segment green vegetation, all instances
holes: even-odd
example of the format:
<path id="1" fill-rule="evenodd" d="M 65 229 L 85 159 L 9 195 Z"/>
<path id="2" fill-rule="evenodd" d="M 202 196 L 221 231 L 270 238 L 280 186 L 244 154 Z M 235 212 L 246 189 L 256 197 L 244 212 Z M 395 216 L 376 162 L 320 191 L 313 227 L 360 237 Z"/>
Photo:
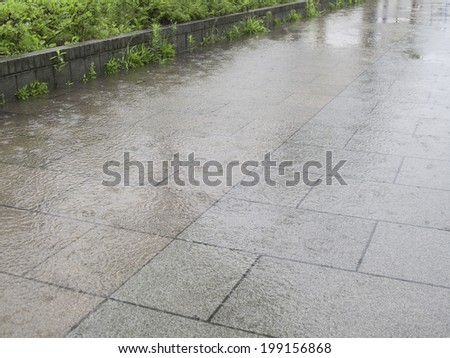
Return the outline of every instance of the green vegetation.
<path id="1" fill-rule="evenodd" d="M 146 46 L 145 44 L 129 47 L 124 52 L 121 59 L 112 58 L 106 63 L 104 68 L 105 74 L 113 74 L 118 72 L 122 69 L 126 69 L 126 70 L 140 67 L 152 63 L 158 63 L 163 64 L 174 59 L 176 54 L 175 45 L 162 35 L 159 23 L 152 25 L 153 33 L 150 43 Z M 174 38 L 176 29 L 173 26 L 170 37 Z"/>
<path id="2" fill-rule="evenodd" d="M 96 78 L 97 77 L 97 73 L 95 67 L 95 63 L 91 62 L 89 66 L 88 73 L 83 75 L 82 80 L 83 82 L 87 82 Z"/>
<path id="3" fill-rule="evenodd" d="M 29 98 L 31 96 L 37 96 L 43 94 L 45 94 L 49 92 L 48 88 L 48 84 L 44 82 L 40 82 L 36 80 L 32 82 L 19 89 L 15 94 L 16 98 L 20 100 L 25 100 Z"/>
<path id="4" fill-rule="evenodd" d="M 29 92 L 28 85 L 25 85 L 25 86 L 19 89 L 18 90 L 15 94 L 16 98 L 20 100 L 24 100 L 28 99 L 30 95 Z"/>
<path id="5" fill-rule="evenodd" d="M 250 17 L 247 20 L 239 22 L 238 24 L 234 25 L 226 31 L 225 36 L 230 41 L 234 40 L 245 35 L 254 35 L 262 33 L 265 33 L 269 31 L 267 27 L 266 27 L 262 18 Z"/>
<path id="6" fill-rule="evenodd" d="M 40 81 L 36 80 L 32 82 L 29 85 L 30 90 L 29 91 L 30 96 L 34 97 L 35 96 L 48 93 L 49 92 L 48 87 L 48 83 L 42 82 L 38 82 Z"/>
<path id="7" fill-rule="evenodd" d="M 291 10 L 289 14 L 284 18 L 285 22 L 294 22 L 300 20 L 301 16 L 296 10 Z"/>
<path id="8" fill-rule="evenodd" d="M 66 55 L 66 52 L 61 52 L 60 50 L 56 50 L 56 55 L 50 58 L 50 59 L 53 63 L 53 66 L 56 71 L 59 72 L 67 65 L 67 63 L 64 58 L 64 55 Z"/>
<path id="9" fill-rule="evenodd" d="M 105 74 L 109 75 L 112 74 L 118 73 L 121 69 L 121 63 L 118 59 L 112 58 L 105 64 Z"/>
<path id="10" fill-rule="evenodd" d="M 315 17 L 321 14 L 323 12 L 319 10 L 319 6 L 320 6 L 319 0 L 306 0 L 305 9 L 305 18 L 310 18 Z"/>
<path id="11" fill-rule="evenodd" d="M 0 56 L 17 54 L 97 38 L 104 38 L 118 34 L 151 27 L 155 23 L 167 24 L 176 23 L 239 12 L 266 6 L 291 2 L 295 0 L 6 0 L 0 2 Z"/>
<path id="12" fill-rule="evenodd" d="M 232 41 L 245 35 L 252 36 L 259 34 L 268 32 L 269 30 L 265 24 L 266 20 L 272 16 L 269 12 L 265 17 L 250 17 L 232 26 L 224 32 L 219 31 L 217 28 L 212 28 L 209 33 L 205 36 L 200 44 L 202 46 L 210 45 L 227 40 Z"/>
<path id="13" fill-rule="evenodd" d="M 196 42 L 192 34 L 189 34 L 187 38 L 187 49 L 189 53 L 192 53 L 194 50 L 196 46 Z"/>

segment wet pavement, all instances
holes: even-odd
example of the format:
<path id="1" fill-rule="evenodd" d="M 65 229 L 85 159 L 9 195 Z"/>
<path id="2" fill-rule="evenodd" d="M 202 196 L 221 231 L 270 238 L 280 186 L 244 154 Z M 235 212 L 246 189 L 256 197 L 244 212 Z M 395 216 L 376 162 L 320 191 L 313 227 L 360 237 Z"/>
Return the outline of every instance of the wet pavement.
<path id="1" fill-rule="evenodd" d="M 320 336 L 343 337 L 446 337 L 450 336 L 450 2 L 446 0 L 401 1 L 374 1 L 280 29 L 259 38 L 202 50 L 167 66 L 153 66 L 52 93 L 49 97 L 6 105 L 1 112 L 0 177 L 0 336 L 111 337 L 121 336 L 188 337 Z M 112 179 L 103 173 L 103 163 L 113 160 L 123 162 L 123 153 L 128 151 L 133 160 L 160 162 L 178 152 L 185 157 L 193 151 L 200 161 L 213 160 L 226 164 L 236 160 L 262 160 L 269 151 L 274 161 L 294 160 L 294 171 L 310 160 L 324 163 L 326 151 L 333 151 L 335 161 L 348 160 L 340 172 L 348 185 L 332 184 L 288 186 L 275 172 L 275 187 L 262 182 L 249 188 L 239 184 L 244 174 L 233 173 L 233 186 L 179 185 L 138 186 L 138 171 L 132 171 L 131 186 L 102 186 L 102 180 Z M 312 168 L 311 180 L 326 179 L 325 168 Z M 154 173 L 160 182 L 167 176 L 158 165 Z M 186 178 L 189 172 L 182 168 L 181 177 Z"/>

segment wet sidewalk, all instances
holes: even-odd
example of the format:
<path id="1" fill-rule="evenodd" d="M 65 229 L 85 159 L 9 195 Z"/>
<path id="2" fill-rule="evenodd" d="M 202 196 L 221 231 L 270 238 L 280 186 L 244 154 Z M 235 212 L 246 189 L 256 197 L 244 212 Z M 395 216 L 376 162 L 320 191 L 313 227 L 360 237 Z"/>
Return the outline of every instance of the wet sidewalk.
<path id="1" fill-rule="evenodd" d="M 49 98 L 7 105 L 1 114 L 0 129 L 0 336 L 141 337 L 252 337 L 256 336 L 407 337 L 449 337 L 450 331 L 450 10 L 449 0 L 373 1 L 281 29 L 255 39 L 199 51 L 171 65 L 149 67 L 50 94 Z M 262 160 L 267 152 L 275 161 L 292 160 L 298 171 L 307 160 L 324 163 L 327 150 L 333 153 L 334 161 L 347 160 L 340 173 L 349 185 L 327 184 L 325 168 L 312 170 L 311 178 L 324 180 L 323 184 L 313 187 L 302 184 L 288 188 L 279 176 L 275 187 L 261 183 L 251 188 L 236 184 L 243 175 L 236 173 L 234 186 L 180 185 L 139 186 L 137 173 L 134 169 L 130 186 L 104 186 L 103 163 L 114 160 L 121 162 L 126 151 L 133 160 L 161 162 L 178 152 L 185 157 L 192 151 L 200 161 L 215 160 L 225 165 L 233 161 Z M 162 181 L 163 171 L 155 170 Z"/>

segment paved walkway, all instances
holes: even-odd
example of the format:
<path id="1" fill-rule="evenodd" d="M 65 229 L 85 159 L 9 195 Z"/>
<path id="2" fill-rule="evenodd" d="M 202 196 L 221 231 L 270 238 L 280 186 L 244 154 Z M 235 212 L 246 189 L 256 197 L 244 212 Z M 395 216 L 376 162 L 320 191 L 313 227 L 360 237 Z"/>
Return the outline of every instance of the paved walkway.
<path id="1" fill-rule="evenodd" d="M 218 336 L 222 337 L 245 336 L 450 336 L 450 27 L 450 2 L 446 0 L 373 1 L 230 46 L 202 51 L 172 65 L 150 67 L 53 94 L 50 98 L 7 106 L 1 115 L 0 178 L 0 336 Z M 201 161 L 261 160 L 268 151 L 275 160 L 295 160 L 295 170 L 308 160 L 324 162 L 326 150 L 334 153 L 335 161 L 348 160 L 340 172 L 349 185 L 287 186 L 276 176 L 277 186 L 180 186 L 138 187 L 136 170 L 130 187 L 104 187 L 102 167 L 107 160 L 122 160 L 125 150 L 136 160 L 163 160 L 178 152 L 185 156 L 193 151 Z M 314 178 L 326 179 L 324 170 L 316 169 Z"/>

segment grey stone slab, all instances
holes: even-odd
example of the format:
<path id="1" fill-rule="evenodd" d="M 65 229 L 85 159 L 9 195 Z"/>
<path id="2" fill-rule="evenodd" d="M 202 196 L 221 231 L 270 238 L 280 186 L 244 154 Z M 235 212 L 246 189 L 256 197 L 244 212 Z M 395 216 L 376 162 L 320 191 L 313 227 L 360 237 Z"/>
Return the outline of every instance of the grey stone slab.
<path id="1" fill-rule="evenodd" d="M 0 207 L 0 217 L 2 224 L 0 227 L 0 235 L 2 239 L 0 243 L 0 271 L 21 275 L 71 243 L 77 240 L 93 227 L 92 225 L 64 219 L 52 216 L 14 209 L 4 207 Z"/>
<path id="2" fill-rule="evenodd" d="M 36 80 L 43 82 L 48 84 L 49 91 L 53 90 L 55 86 L 55 83 L 54 70 L 52 66 L 47 66 L 36 71 Z"/>
<path id="3" fill-rule="evenodd" d="M 25 101 L 17 101 L 13 103 L 6 103 L 4 110 L 11 113 L 27 115 L 31 118 L 44 117 L 47 119 L 51 119 L 55 116 L 63 114 L 67 110 L 77 104 L 77 102 L 66 99 L 68 98 L 58 96 L 53 98 L 51 94 L 48 94 L 30 98 Z"/>
<path id="4" fill-rule="evenodd" d="M 329 103 L 334 97 L 330 96 L 318 95 L 311 94 L 306 96 L 304 93 L 295 93 L 283 100 L 282 104 L 291 105 L 296 105 L 300 107 L 304 106 L 321 108 Z"/>
<path id="5" fill-rule="evenodd" d="M 96 245 L 86 231 L 37 217 L 0 218 L 5 229 L 0 265 L 20 276 L 42 263 L 39 273 L 47 281 L 108 294 L 159 248 L 144 244 L 145 238 L 161 235 L 174 238 L 190 225 L 183 239 L 318 265 L 355 270 L 376 220 L 443 229 L 449 229 L 446 165 L 435 167 L 435 161 L 448 162 L 449 142 L 448 130 L 450 68 L 448 58 L 445 11 L 433 11 L 433 26 L 429 26 L 429 3 L 411 13 L 404 4 L 389 6 L 379 18 L 377 1 L 310 20 L 291 24 L 261 36 L 215 45 L 162 66 L 156 64 L 110 76 L 98 76 L 97 80 L 66 88 L 63 76 L 70 75 L 71 65 L 66 66 L 57 80 L 60 88 L 43 97 L 0 105 L 0 161 L 14 164 L 19 169 L 0 175 L 5 186 L 3 205 L 21 205 L 54 215 L 147 233 L 137 235 L 139 253 L 126 246 L 135 235 L 103 237 Z M 140 161 L 169 159 L 178 151 L 184 156 L 194 151 L 200 160 L 220 160 L 224 166 L 235 160 L 259 160 L 282 144 L 276 159 L 293 159 L 299 168 L 305 160 L 324 160 L 325 151 L 332 148 L 336 159 L 348 159 L 341 172 L 350 187 L 316 187 L 305 197 L 305 188 L 268 187 L 242 188 L 195 186 L 159 188 L 136 187 L 137 171 L 132 169 L 131 188 L 102 188 L 104 162 L 113 159 L 123 162 L 123 150 L 130 151 Z M 120 58 L 122 49 L 142 41 L 148 42 L 149 30 L 62 48 L 67 59 L 83 67 L 73 74 L 78 82 L 90 61 L 76 56 L 97 56 L 100 49 Z M 416 324 L 422 316 L 429 317 L 428 307 L 420 306 L 402 321 L 396 316 L 378 314 L 376 328 L 398 336 L 411 334 L 403 326 L 412 320 L 415 327 L 440 327 L 442 316 Z M 267 326 L 288 327 L 296 312 L 283 319 L 283 309 L 268 312 Z M 210 19 L 185 25 L 199 41 L 216 20 Z M 34 66 L 48 67 L 56 49 L 47 49 L 33 59 Z M 328 300 L 325 312 L 333 312 L 347 292 L 344 288 L 335 300 Z M 56 171 L 54 181 L 39 170 L 27 172 L 26 167 L 42 167 Z M 365 294 L 347 300 L 356 307 L 369 305 Z M 179 271 L 193 266 L 188 262 L 176 266 L 177 254 L 166 260 Z M 91 179 L 82 186 L 64 179 L 79 175 Z M 295 287 L 281 296 L 291 298 L 303 302 Z M 218 28 L 225 29 L 238 14 L 218 21 Z M 366 325 L 375 314 L 375 309 L 358 317 Z M 11 64 L 11 70 L 30 68 L 29 55 L 28 62 Z M 172 333 L 188 336 L 189 323 Z M 307 280 L 312 289 L 321 288 L 322 280 Z M 311 210 L 293 208 L 303 199 Z M 400 160 L 406 160 L 393 186 Z M 405 288 L 405 299 L 415 294 L 413 289 Z M 233 171 L 233 184 L 243 176 Z M 0 85 L 15 85 L 14 77 Z M 215 206 L 216 201 L 229 192 L 228 197 Z M 354 149 L 342 149 L 349 140 Z M 157 278 L 163 287 L 165 272 Z M 39 324 L 45 327 L 45 315 L 41 315 Z M 424 279 L 432 281 L 431 268 Z M 428 161 L 411 162 L 417 156 Z M 24 299 L 32 307 L 32 295 Z M 121 333 L 111 329 L 103 335 Z M 14 312 L 14 319 L 20 319 L 20 312 Z M 67 331 L 57 328 L 59 336 Z M 419 169 L 421 175 L 410 175 Z M 309 120 L 309 124 L 296 133 Z"/>
<path id="6" fill-rule="evenodd" d="M 116 292 L 113 297 L 125 301 L 187 316 L 207 320 L 241 278 L 251 265 L 256 257 L 229 250 L 197 244 L 178 241 L 174 241 L 171 245 L 141 270 Z"/>
<path id="7" fill-rule="evenodd" d="M 345 73 L 341 74 L 338 72 L 333 72 L 335 73 L 331 73 L 324 75 L 322 75 L 315 79 L 312 83 L 315 84 L 328 85 L 326 84 L 336 85 L 334 84 L 344 85 L 348 85 L 356 78 L 357 78 L 360 72 L 354 73 Z"/>
<path id="8" fill-rule="evenodd" d="M 425 159 L 410 158 L 406 157 L 404 161 L 395 183 L 431 188 L 435 189 L 450 190 L 450 162 L 448 161 L 429 160 Z"/>
<path id="9" fill-rule="evenodd" d="M 419 282 L 450 287 L 450 232 L 438 230 L 413 227 L 404 225 L 384 223 L 379 223 L 368 248 L 361 266 L 360 271 Z"/>
<path id="10" fill-rule="evenodd" d="M 348 215 L 378 220 L 416 225 L 433 228 L 450 230 L 450 218 L 447 214 L 450 209 L 450 192 L 423 188 L 411 187 L 385 183 L 363 182 L 351 181 L 346 187 L 337 184 L 330 186 L 321 186 L 314 188 L 301 204 L 300 208 L 309 209 L 338 214 Z"/>
<path id="11" fill-rule="evenodd" d="M 183 239 L 249 251 L 261 254 L 270 255 L 289 259 L 305 261 L 349 269 L 355 269 L 374 226 L 374 221 L 357 219 L 293 209 L 226 198 L 218 203 L 179 236 Z"/>
<path id="12" fill-rule="evenodd" d="M 347 107 L 344 106 L 334 109 L 327 108 L 319 113 L 312 119 L 311 124 L 315 124 L 334 127 L 339 127 L 351 130 L 366 130 L 379 131 L 398 132 L 408 134 L 412 134 L 415 132 L 417 124 L 419 120 L 418 117 L 405 116 L 401 114 L 390 113 L 389 115 L 379 115 L 378 113 L 374 112 L 363 113 L 353 112 L 351 106 Z"/>
<path id="13" fill-rule="evenodd" d="M 308 123 L 292 136 L 288 141 L 301 145 L 314 145 L 326 147 L 328 149 L 342 149 L 352 137 L 356 131 L 342 128 L 336 128 Z"/>
<path id="14" fill-rule="evenodd" d="M 311 112 L 307 110 L 304 112 L 299 111 L 299 113 L 292 117 L 285 116 L 282 121 L 279 120 L 280 116 L 277 112 L 270 108 L 265 118 L 258 118 L 253 121 L 242 128 L 237 130 L 235 134 L 233 134 L 233 138 L 243 143 L 251 141 L 255 141 L 253 148 L 261 147 L 269 149 L 272 149 L 277 147 L 285 141 L 295 132 L 302 127 L 302 125 L 308 121 L 311 116 Z M 274 115 L 270 116 L 271 112 Z"/>
<path id="15" fill-rule="evenodd" d="M 5 337 L 19 337 L 23 338 L 40 337 L 64 337 L 71 329 L 75 325 L 101 302 L 102 298 L 91 296 L 44 284 L 0 273 L 0 299 L 2 303 L 0 307 L 0 336 Z"/>
<path id="16" fill-rule="evenodd" d="M 10 76 L 2 77 L 2 88 L 0 91 L 0 95 L 3 94 L 4 96 L 4 100 L 7 102 L 14 101 L 15 97 L 14 96 L 18 88 L 17 87 L 16 77 L 17 76 L 14 75 Z"/>
<path id="17" fill-rule="evenodd" d="M 302 171 L 287 170 L 282 176 L 277 169 L 272 169 L 270 173 L 270 177 L 266 176 L 265 171 L 260 169 L 254 172 L 259 178 L 257 184 L 250 186 L 245 186 L 242 182 L 253 183 L 254 177 L 243 177 L 241 182 L 230 191 L 228 195 L 237 199 L 245 200 L 269 204 L 288 206 L 295 208 L 300 202 L 310 191 L 313 187 L 313 183 L 320 179 L 320 175 L 311 174 L 305 177 Z M 294 181 L 298 181 L 298 183 L 294 185 Z M 292 182 L 289 187 L 288 182 Z"/>
<path id="18" fill-rule="evenodd" d="M 418 124 L 415 134 L 420 135 L 427 135 L 441 137 L 450 138 L 450 121 L 447 119 L 432 119 L 428 118 L 426 119 L 421 119 Z"/>
<path id="19" fill-rule="evenodd" d="M 71 338 L 184 338 L 206 338 L 210 337 L 233 338 L 253 338 L 258 336 L 252 334 L 191 319 L 152 310 L 116 301 L 108 301 L 86 319 L 74 330 L 67 336 Z"/>
<path id="20" fill-rule="evenodd" d="M 375 108 L 373 112 L 382 117 L 385 116 L 397 116 L 410 117 L 432 119 L 434 118 L 444 120 L 448 120 L 448 114 L 450 107 L 446 104 L 437 104 L 433 103 L 423 104 L 419 104 L 412 102 L 403 102 L 383 100 Z"/>
<path id="21" fill-rule="evenodd" d="M 450 309 L 449 290 L 379 277 L 373 277 L 357 273 L 337 270 L 267 258 L 262 258 L 214 318 L 212 321 L 244 329 L 252 329 L 265 334 L 281 337 L 447 337 L 450 333 Z"/>
<path id="22" fill-rule="evenodd" d="M 289 140 L 273 153 L 272 158 L 278 161 L 294 161 L 294 170 L 302 170 L 306 163 L 311 162 L 316 162 L 320 163 L 321 167 L 313 166 L 309 168 L 309 172 L 324 175 L 326 174 L 327 156 L 327 151 L 330 151 L 332 156 L 331 168 L 335 167 L 342 159 L 346 163 L 340 168 L 338 172 L 344 180 L 349 179 L 357 179 L 392 183 L 397 174 L 403 158 L 400 156 L 388 155 L 349 150 L 329 149 L 325 147 L 302 145 L 294 141 Z"/>
<path id="23" fill-rule="evenodd" d="M 19 166 L 0 163 L 0 185 L 1 189 L 0 198 L 0 204 L 22 208 L 31 209 L 36 209 L 45 202 L 54 198 L 79 184 L 86 179 L 76 175 L 71 175 L 40 169 L 27 168 Z"/>
<path id="24" fill-rule="evenodd" d="M 38 135 L 34 136 L 18 136 L 6 138 L 2 141 L 2 145 L 0 149 L 0 154 L 3 162 L 19 166 L 40 167 L 44 166 L 52 161 L 56 160 L 77 149 L 69 146 L 67 142 L 58 137 L 54 138 Z"/>
<path id="25" fill-rule="evenodd" d="M 359 131 L 350 141 L 345 149 L 359 150 L 372 152 L 376 152 L 384 154 L 392 154 L 408 156 L 412 156 L 431 159 L 438 159 L 447 160 L 450 154 L 450 138 L 443 138 L 427 136 L 420 136 L 380 131 Z"/>
<path id="26" fill-rule="evenodd" d="M 42 263 L 26 274 L 28 277 L 70 288 L 101 295 L 108 295 L 120 286 L 150 259 L 160 252 L 171 240 L 165 238 L 123 230 L 108 228 L 96 228 Z"/>
<path id="27" fill-rule="evenodd" d="M 27 85 L 28 85 L 36 79 L 34 71 L 26 71 L 28 72 L 23 72 L 16 75 L 18 89 L 20 89 Z"/>
<path id="28" fill-rule="evenodd" d="M 109 187 L 102 185 L 102 178 L 96 180 L 90 180 L 84 183 L 64 196 L 48 202 L 42 207 L 43 211 L 90 222 L 103 224 L 165 236 L 174 237 L 198 217 L 216 201 L 217 197 L 203 191 L 185 187 L 172 188 L 164 187 L 155 187 L 150 185 L 142 186 L 123 186 L 123 182 L 119 186 Z"/>
<path id="29" fill-rule="evenodd" d="M 327 105 L 326 109 L 331 110 L 344 110 L 348 113 L 355 113 L 362 116 L 371 113 L 376 106 L 379 102 L 379 98 L 366 99 L 362 99 L 353 97 L 349 97 L 337 96 Z"/>

